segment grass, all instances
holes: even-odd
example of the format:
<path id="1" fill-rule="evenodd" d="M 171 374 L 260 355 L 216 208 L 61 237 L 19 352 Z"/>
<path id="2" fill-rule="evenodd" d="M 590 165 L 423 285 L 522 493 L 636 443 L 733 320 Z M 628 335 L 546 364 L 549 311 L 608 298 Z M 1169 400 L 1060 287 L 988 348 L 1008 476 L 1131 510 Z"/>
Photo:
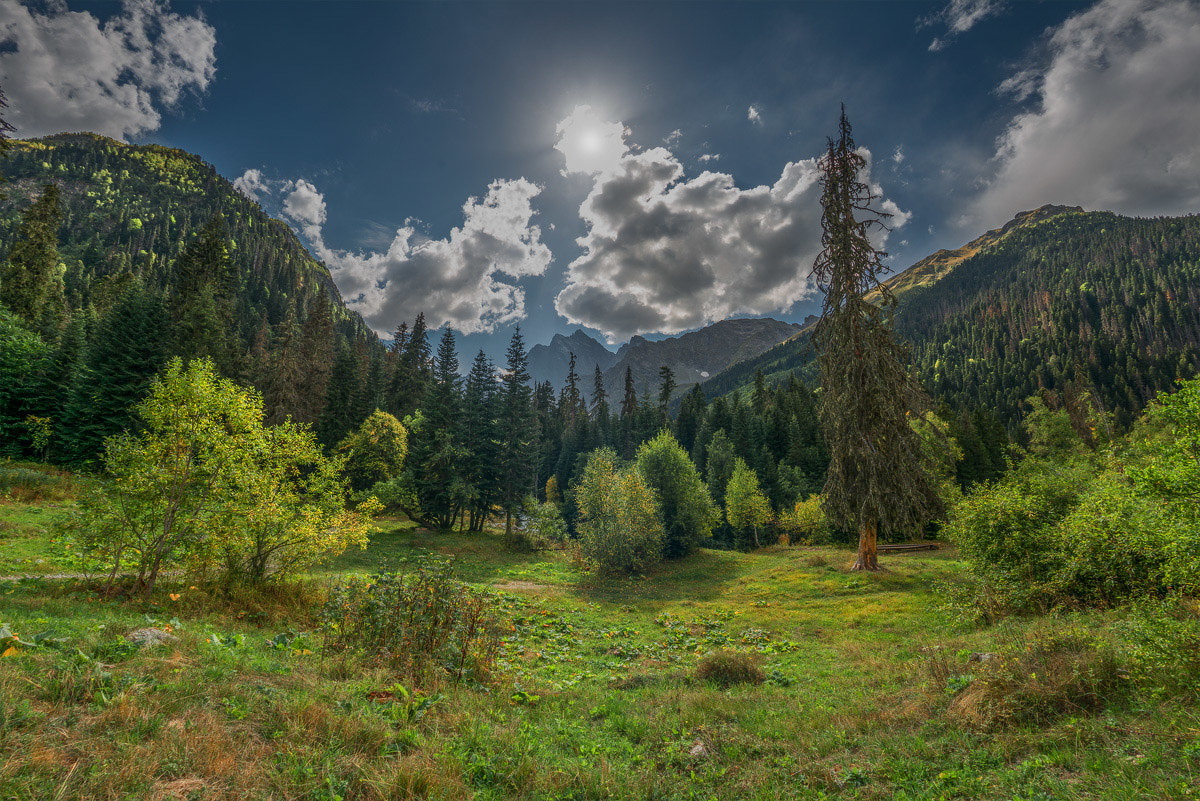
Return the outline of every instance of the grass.
<path id="1" fill-rule="evenodd" d="M 834 548 L 769 548 L 750 554 L 706 551 L 636 579 L 601 579 L 579 573 L 565 552 L 507 553 L 496 534 L 432 533 L 400 520 L 384 520 L 368 550 L 344 554 L 287 597 L 218 598 L 201 587 L 167 586 L 147 603 L 106 602 L 74 584 L 33 579 L 0 585 L 0 621 L 25 638 L 41 632 L 47 644 L 0 659 L 0 799 L 246 798 L 363 799 L 407 798 L 538 799 L 1150 799 L 1199 797 L 1200 717 L 1193 706 L 1137 702 L 1061 709 L 1037 722 L 973 728 L 960 708 L 973 696 L 995 688 L 969 654 L 1015 652 L 1031 641 L 1114 640 L 1119 611 L 1008 621 L 988 629 L 968 628 L 942 609 L 936 583 L 955 580 L 962 567 L 951 550 L 886 556 L 887 573 L 875 576 L 848 573 L 852 553 Z M 423 552 L 455 556 L 460 577 L 496 592 L 496 607 L 509 625 L 498 684 L 487 688 L 407 687 L 407 701 L 386 672 L 368 662 L 322 652 L 310 609 L 323 584 L 345 574 L 406 567 Z M 725 687 L 696 678 L 702 659 L 717 652 L 747 655 L 766 681 Z M 172 629 L 173 642 L 143 650 L 126 645 L 125 634 L 145 626 Z M 310 633 L 273 648 L 267 640 L 288 631 Z M 5 513 L 36 520 L 32 507 L 9 503 Z"/>

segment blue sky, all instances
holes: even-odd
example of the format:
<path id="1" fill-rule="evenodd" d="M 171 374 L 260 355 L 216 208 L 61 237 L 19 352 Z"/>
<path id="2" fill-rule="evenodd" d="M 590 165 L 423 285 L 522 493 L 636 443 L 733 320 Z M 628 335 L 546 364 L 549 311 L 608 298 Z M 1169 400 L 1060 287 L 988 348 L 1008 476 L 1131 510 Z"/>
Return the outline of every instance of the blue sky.
<path id="1" fill-rule="evenodd" d="M 85 127 L 136 142 L 155 142 L 194 151 L 292 225 L 330 266 L 339 288 L 384 333 L 417 309 L 468 334 L 462 347 L 498 353 L 518 321 L 532 343 L 579 327 L 610 340 L 683 331 L 732 313 L 800 319 L 817 305 L 808 272 L 819 218 L 812 167 L 845 102 L 858 142 L 872 153 L 871 177 L 899 224 L 885 243 L 898 269 L 941 247 L 954 247 L 1022 209 L 1056 201 L 1135 214 L 1185 213 L 1199 206 L 1200 10 L 1192 1 L 1107 0 L 1097 3 L 955 0 L 951 2 L 543 3 L 225 2 L 0 4 L 0 76 L 21 133 L 33 135 Z"/>

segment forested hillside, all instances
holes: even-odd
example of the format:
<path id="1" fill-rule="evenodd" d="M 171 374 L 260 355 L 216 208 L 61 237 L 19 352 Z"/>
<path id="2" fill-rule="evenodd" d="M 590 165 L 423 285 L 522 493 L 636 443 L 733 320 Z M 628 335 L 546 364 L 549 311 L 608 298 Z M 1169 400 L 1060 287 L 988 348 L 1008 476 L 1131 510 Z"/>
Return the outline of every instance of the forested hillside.
<path id="1" fill-rule="evenodd" d="M 0 445 L 7 454 L 29 453 L 78 464 L 95 459 L 105 438 L 130 424 L 129 407 L 144 395 L 150 379 L 172 356 L 210 356 L 223 374 L 262 390 L 269 420 L 293 419 L 314 424 L 327 442 L 336 442 L 378 404 L 383 385 L 377 381 L 365 398 L 363 389 L 386 352 L 358 315 L 345 308 L 325 266 L 311 256 L 287 225 L 270 217 L 197 156 L 154 145 L 130 145 L 92 134 L 63 134 L 36 140 L 11 142 L 2 168 L 5 179 L 0 207 L 0 252 L 4 258 L 0 287 L 5 342 L 5 386 L 0 391 Z M 330 375 L 339 369 L 341 377 L 331 404 Z"/>
<path id="2" fill-rule="evenodd" d="M 897 297 L 896 330 L 910 345 L 922 380 L 935 396 L 959 410 L 992 409 L 1011 427 L 1020 419 L 1023 400 L 1040 391 L 1087 390 L 1124 428 L 1156 393 L 1170 389 L 1177 379 L 1193 377 L 1200 366 L 1200 217 L 1137 219 L 1061 207 L 1048 207 L 1026 214 L 958 251 L 944 251 L 890 280 Z M 706 381 L 702 388 L 712 397 L 749 385 L 758 370 L 776 381 L 796 369 L 806 375 L 812 356 L 807 336 L 803 334 Z"/>

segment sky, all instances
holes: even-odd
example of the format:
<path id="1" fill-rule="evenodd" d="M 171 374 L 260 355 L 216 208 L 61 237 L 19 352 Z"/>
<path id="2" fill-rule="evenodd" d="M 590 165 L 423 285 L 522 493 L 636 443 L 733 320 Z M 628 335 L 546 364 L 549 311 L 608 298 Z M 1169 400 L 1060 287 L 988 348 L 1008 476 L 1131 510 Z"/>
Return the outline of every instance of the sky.
<path id="1" fill-rule="evenodd" d="M 87 129 L 135 143 L 158 143 L 195 152 L 293 229 L 330 270 L 343 296 L 383 336 L 422 310 L 432 327 L 452 326 L 463 350 L 499 356 L 517 324 L 530 344 L 581 328 L 609 344 L 679 333 L 734 315 L 799 320 L 820 306 L 809 268 L 820 246 L 818 162 L 844 103 L 883 210 L 892 213 L 888 263 L 899 271 L 939 248 L 954 248 L 1025 209 L 1055 202 L 1140 216 L 1200 212 L 1200 0 L 855 2 L 369 2 L 41 2 L 0 0 L 0 79 L 18 137 Z"/>

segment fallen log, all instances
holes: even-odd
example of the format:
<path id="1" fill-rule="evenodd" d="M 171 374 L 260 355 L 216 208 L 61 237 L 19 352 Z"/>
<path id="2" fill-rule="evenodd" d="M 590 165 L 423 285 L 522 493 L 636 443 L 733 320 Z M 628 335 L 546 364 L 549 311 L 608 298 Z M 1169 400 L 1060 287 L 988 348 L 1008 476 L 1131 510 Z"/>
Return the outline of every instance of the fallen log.
<path id="1" fill-rule="evenodd" d="M 940 546 L 936 543 L 899 543 L 897 544 L 881 544 L 877 546 L 877 550 L 881 552 L 888 551 L 894 552 L 901 551 L 937 550 Z"/>

